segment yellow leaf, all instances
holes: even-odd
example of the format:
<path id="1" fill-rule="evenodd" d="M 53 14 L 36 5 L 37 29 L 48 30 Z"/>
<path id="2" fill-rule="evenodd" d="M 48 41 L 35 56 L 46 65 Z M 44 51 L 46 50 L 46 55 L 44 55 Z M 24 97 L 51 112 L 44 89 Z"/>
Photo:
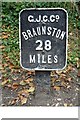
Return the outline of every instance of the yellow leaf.
<path id="1" fill-rule="evenodd" d="M 20 85 L 26 85 L 26 83 L 23 79 L 20 83 Z"/>
<path id="2" fill-rule="evenodd" d="M 55 72 L 52 71 L 50 75 L 52 78 L 55 74 Z"/>
<path id="3" fill-rule="evenodd" d="M 22 105 L 26 103 L 27 102 L 27 98 L 22 97 L 24 98 L 21 99 L 21 103 Z"/>
<path id="4" fill-rule="evenodd" d="M 55 72 L 59 75 L 64 71 L 58 70 Z"/>
<path id="5" fill-rule="evenodd" d="M 64 106 L 67 107 L 68 106 L 67 103 L 64 103 Z"/>
<path id="6" fill-rule="evenodd" d="M 29 92 L 34 92 L 35 88 L 34 87 L 30 87 L 28 91 Z"/>
<path id="7" fill-rule="evenodd" d="M 72 32 L 68 34 L 71 36 L 74 34 Z"/>
<path id="8" fill-rule="evenodd" d="M 1 84 L 3 87 L 7 82 L 8 84 L 8 80 L 3 81 Z"/>

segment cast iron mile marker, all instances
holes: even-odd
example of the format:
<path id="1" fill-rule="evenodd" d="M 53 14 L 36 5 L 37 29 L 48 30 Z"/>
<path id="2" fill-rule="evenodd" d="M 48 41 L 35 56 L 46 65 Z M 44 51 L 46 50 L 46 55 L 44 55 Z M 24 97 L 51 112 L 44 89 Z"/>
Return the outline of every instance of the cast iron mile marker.
<path id="1" fill-rule="evenodd" d="M 65 67 L 66 63 L 66 43 L 68 30 L 67 27 L 67 13 L 64 9 L 60 8 L 52 9 L 54 8 L 49 9 L 45 9 L 41 8 L 43 9 L 26 9 L 21 11 L 20 16 L 20 40 L 21 44 L 20 48 L 21 52 L 21 66 L 26 69 L 35 70 L 51 70 L 62 69 Z"/>
<path id="2" fill-rule="evenodd" d="M 30 8 L 28 9 L 24 9 L 20 12 L 19 19 L 19 27 L 20 33 L 19 31 L 20 43 L 20 62 L 22 67 L 27 70 L 44 71 L 59 70 L 63 69 L 66 65 L 67 59 L 67 47 L 68 29 L 68 16 L 66 10 L 62 8 Z M 46 80 L 45 79 L 44 83 L 46 82 L 47 78 L 45 77 Z M 42 76 L 44 75 L 44 72 L 42 72 Z M 48 73 L 46 72 L 45 72 L 46 74 Z M 42 77 L 40 78 L 43 79 Z M 49 77 L 48 79 L 50 79 Z M 40 82 L 39 84 L 41 84 Z M 38 73 L 39 75 L 39 72 Z M 37 76 L 38 78 L 38 75 Z M 37 78 L 36 79 L 37 81 Z"/>

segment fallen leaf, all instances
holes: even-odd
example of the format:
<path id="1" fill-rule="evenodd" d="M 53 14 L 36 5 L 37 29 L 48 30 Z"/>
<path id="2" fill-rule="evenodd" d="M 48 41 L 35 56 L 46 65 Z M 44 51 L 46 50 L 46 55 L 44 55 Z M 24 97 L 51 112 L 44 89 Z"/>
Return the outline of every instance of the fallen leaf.
<path id="1" fill-rule="evenodd" d="M 12 88 L 13 89 L 17 89 L 19 85 L 18 83 L 13 83 Z"/>
<path id="2" fill-rule="evenodd" d="M 77 76 L 80 77 L 80 71 L 79 69 Z"/>
<path id="3" fill-rule="evenodd" d="M 22 78 L 25 79 L 25 75 L 22 75 Z"/>
<path id="4" fill-rule="evenodd" d="M 67 107 L 68 106 L 67 103 L 64 103 L 64 107 Z"/>
<path id="5" fill-rule="evenodd" d="M 59 105 L 59 103 L 58 103 L 54 106 L 58 107 Z"/>
<path id="6" fill-rule="evenodd" d="M 52 82 L 55 82 L 57 80 L 55 78 L 51 78 Z"/>
<path id="7" fill-rule="evenodd" d="M 76 61 L 79 61 L 79 58 L 75 58 Z"/>
<path id="8" fill-rule="evenodd" d="M 72 87 L 70 86 L 69 84 L 67 87 L 68 89 Z"/>
<path id="9" fill-rule="evenodd" d="M 59 86 L 55 86 L 53 87 L 55 91 L 56 90 L 59 91 L 60 89 L 60 87 Z"/>
<path id="10" fill-rule="evenodd" d="M 16 102 L 16 100 L 10 100 L 9 103 L 9 105 L 14 105 Z"/>
<path id="11" fill-rule="evenodd" d="M 28 89 L 25 89 L 18 92 L 18 94 L 23 95 L 21 94 L 25 95 L 23 94 L 27 95 L 30 93 L 28 93 Z"/>
<path id="12" fill-rule="evenodd" d="M 58 70 L 55 72 L 59 75 L 64 71 Z"/>
<path id="13" fill-rule="evenodd" d="M 67 69 L 63 71 L 63 73 L 67 73 L 69 71 Z"/>
<path id="14" fill-rule="evenodd" d="M 61 74 L 60 77 L 64 77 L 65 79 L 66 75 L 67 74 Z"/>
<path id="15" fill-rule="evenodd" d="M 55 74 L 55 72 L 53 70 L 50 75 L 52 78 Z"/>
<path id="16" fill-rule="evenodd" d="M 61 83 L 61 86 L 66 87 L 67 87 L 67 85 L 63 80 Z"/>
<path id="17" fill-rule="evenodd" d="M 72 78 L 70 77 L 66 79 L 70 82 L 71 80 L 72 82 Z"/>
<path id="18" fill-rule="evenodd" d="M 6 80 L 2 82 L 1 85 L 3 86 L 8 83 L 8 80 Z"/>
<path id="19" fill-rule="evenodd" d="M 77 91 L 79 91 L 79 88 L 76 88 Z"/>
<path id="20" fill-rule="evenodd" d="M 74 34 L 72 32 L 68 34 L 71 36 Z"/>
<path id="21" fill-rule="evenodd" d="M 7 35 L 3 35 L 2 37 L 3 39 L 7 39 L 9 37 Z"/>
<path id="22" fill-rule="evenodd" d="M 35 75 L 35 71 L 28 71 L 27 74 L 30 75 Z"/>
<path id="23" fill-rule="evenodd" d="M 27 102 L 27 98 L 22 97 L 24 98 L 21 99 L 21 104 L 23 105 Z"/>
<path id="24" fill-rule="evenodd" d="M 57 101 L 61 101 L 61 98 L 58 98 Z"/>
<path id="25" fill-rule="evenodd" d="M 79 68 L 80 66 L 80 61 L 77 61 L 77 68 Z"/>
<path id="26" fill-rule="evenodd" d="M 31 93 L 34 92 L 35 88 L 34 87 L 30 87 L 28 91 L 29 92 Z"/>
<path id="27" fill-rule="evenodd" d="M 4 67 L 7 67 L 9 65 L 6 63 L 4 63 Z"/>
<path id="28" fill-rule="evenodd" d="M 29 85 L 30 87 L 34 87 L 34 84 L 30 82 Z"/>
<path id="29" fill-rule="evenodd" d="M 33 78 L 28 78 L 27 80 L 23 80 L 27 83 L 29 83 L 33 81 Z"/>
<path id="30" fill-rule="evenodd" d="M 29 70 L 27 74 L 30 75 L 33 73 L 30 71 Z"/>
<path id="31" fill-rule="evenodd" d="M 14 67 L 14 65 L 9 65 L 9 69 L 13 69 Z"/>
<path id="32" fill-rule="evenodd" d="M 4 49 L 6 47 L 2 45 L 1 47 L 0 45 L 0 49 Z"/>
<path id="33" fill-rule="evenodd" d="M 18 97 L 14 99 L 9 101 L 9 105 L 13 105 L 19 101 L 19 97 Z"/>
<path id="34" fill-rule="evenodd" d="M 25 84 L 26 86 L 26 83 L 23 79 L 19 84 L 24 86 Z"/>
<path id="35" fill-rule="evenodd" d="M 69 106 L 73 106 L 72 102 Z"/>

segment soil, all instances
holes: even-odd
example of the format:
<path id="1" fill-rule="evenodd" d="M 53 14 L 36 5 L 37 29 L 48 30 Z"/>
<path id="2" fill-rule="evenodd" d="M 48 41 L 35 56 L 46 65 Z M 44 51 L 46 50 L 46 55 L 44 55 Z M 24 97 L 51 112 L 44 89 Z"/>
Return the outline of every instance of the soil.
<path id="1" fill-rule="evenodd" d="M 60 106 L 66 106 L 64 107 L 71 106 L 80 106 L 80 80 L 79 80 L 80 78 L 77 76 L 78 72 L 76 68 L 74 68 L 69 74 L 73 79 L 70 83 L 68 87 L 69 88 L 65 88 L 64 86 L 59 87 L 61 88 L 57 90 L 57 89 L 55 90 L 53 86 L 51 86 L 50 76 L 50 72 L 36 72 L 36 75 L 34 76 L 32 75 L 28 76 L 27 77 L 26 72 L 15 73 L 14 76 L 18 78 L 18 82 L 20 82 L 22 78 L 23 75 L 26 77 L 24 78 L 29 77 L 33 77 L 34 79 L 34 81 L 33 81 L 35 85 L 36 89 L 34 93 L 29 95 L 27 103 L 26 103 L 23 105 L 22 106 L 57 106 L 55 107 Z M 20 88 L 17 90 L 13 90 L 5 86 L 5 87 L 2 88 L 2 93 L 0 88 L 0 97 L 2 96 L 2 102 L 1 104 L 1 99 L 0 99 L 0 103 L 2 106 L 21 106 L 20 102 L 20 101 L 15 102 L 15 104 L 12 104 L 10 105 L 10 100 L 14 100 L 12 99 L 17 98 L 17 92 L 22 88 Z M 60 83 L 55 82 L 54 84 L 56 85 L 57 84 L 60 86 L 59 84 L 62 84 Z M 56 74 L 55 74 L 56 76 L 58 75 Z"/>

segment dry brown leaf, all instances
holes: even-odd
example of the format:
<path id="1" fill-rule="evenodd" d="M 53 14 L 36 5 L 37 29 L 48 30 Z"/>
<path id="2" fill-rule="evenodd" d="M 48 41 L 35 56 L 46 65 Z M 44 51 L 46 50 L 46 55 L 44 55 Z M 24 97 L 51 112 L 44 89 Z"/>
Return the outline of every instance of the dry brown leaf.
<path id="1" fill-rule="evenodd" d="M 67 69 L 63 71 L 63 73 L 67 73 L 68 71 L 68 69 Z"/>
<path id="2" fill-rule="evenodd" d="M 33 81 L 33 78 L 28 78 L 27 80 L 23 80 L 27 83 L 29 83 Z"/>
<path id="3" fill-rule="evenodd" d="M 55 78 L 51 78 L 52 82 L 55 82 L 57 80 Z"/>
<path id="4" fill-rule="evenodd" d="M 9 103 L 9 105 L 14 105 L 16 102 L 16 100 L 10 100 Z"/>
<path id="5" fill-rule="evenodd" d="M 18 83 L 13 83 L 12 88 L 13 89 L 17 89 L 19 85 Z"/>
<path id="6" fill-rule="evenodd" d="M 5 57 L 7 62 L 11 60 L 10 59 L 9 57 Z"/>
<path id="7" fill-rule="evenodd" d="M 9 65 L 6 63 L 4 63 L 4 67 L 7 67 Z"/>
<path id="8" fill-rule="evenodd" d="M 3 39 L 7 39 L 9 37 L 7 35 L 3 35 L 2 37 Z"/>
<path id="9" fill-rule="evenodd" d="M 25 79 L 25 75 L 22 75 L 22 78 Z"/>
<path id="10" fill-rule="evenodd" d="M 28 91 L 29 92 L 31 93 L 34 92 L 35 88 L 34 87 L 30 87 Z"/>
<path id="11" fill-rule="evenodd" d="M 59 76 L 65 78 L 66 76 L 66 74 L 62 74 Z"/>
<path id="12" fill-rule="evenodd" d="M 29 85 L 30 87 L 34 87 L 34 84 L 30 82 Z"/>
<path id="13" fill-rule="evenodd" d="M 2 82 L 1 85 L 3 86 L 8 83 L 8 80 L 6 80 Z"/>
<path id="14" fill-rule="evenodd" d="M 33 73 L 30 71 L 29 70 L 27 74 L 30 75 Z"/>
<path id="15" fill-rule="evenodd" d="M 33 78 L 28 78 L 27 80 L 31 82 L 33 81 Z"/>
<path id="16" fill-rule="evenodd" d="M 30 75 L 35 75 L 35 71 L 28 71 L 27 74 Z"/>
<path id="17" fill-rule="evenodd" d="M 14 67 L 14 65 L 9 65 L 9 69 L 13 69 Z"/>
<path id="18" fill-rule="evenodd" d="M 57 91 L 61 89 L 59 88 L 61 87 L 57 86 L 52 87 L 55 89 L 53 90 L 57 90 Z"/>
<path id="19" fill-rule="evenodd" d="M 67 85 L 63 80 L 61 83 L 61 86 L 66 87 L 67 87 Z"/>
<path id="20" fill-rule="evenodd" d="M 68 65 L 67 71 L 71 71 L 73 69 L 71 65 Z"/>
<path id="21" fill-rule="evenodd" d="M 4 49 L 6 47 L 2 45 L 1 44 L 0 49 Z"/>
<path id="22" fill-rule="evenodd" d="M 9 101 L 9 105 L 14 105 L 18 100 L 19 102 L 19 97 L 18 97 L 14 99 Z"/>
<path id="23" fill-rule="evenodd" d="M 29 94 L 28 91 L 28 89 L 26 89 L 19 91 L 18 94 Z"/>
<path id="24" fill-rule="evenodd" d="M 70 82 L 71 80 L 72 82 L 72 78 L 70 77 L 66 79 Z"/>
<path id="25" fill-rule="evenodd" d="M 80 61 L 77 61 L 77 68 L 79 68 L 80 66 Z"/>

